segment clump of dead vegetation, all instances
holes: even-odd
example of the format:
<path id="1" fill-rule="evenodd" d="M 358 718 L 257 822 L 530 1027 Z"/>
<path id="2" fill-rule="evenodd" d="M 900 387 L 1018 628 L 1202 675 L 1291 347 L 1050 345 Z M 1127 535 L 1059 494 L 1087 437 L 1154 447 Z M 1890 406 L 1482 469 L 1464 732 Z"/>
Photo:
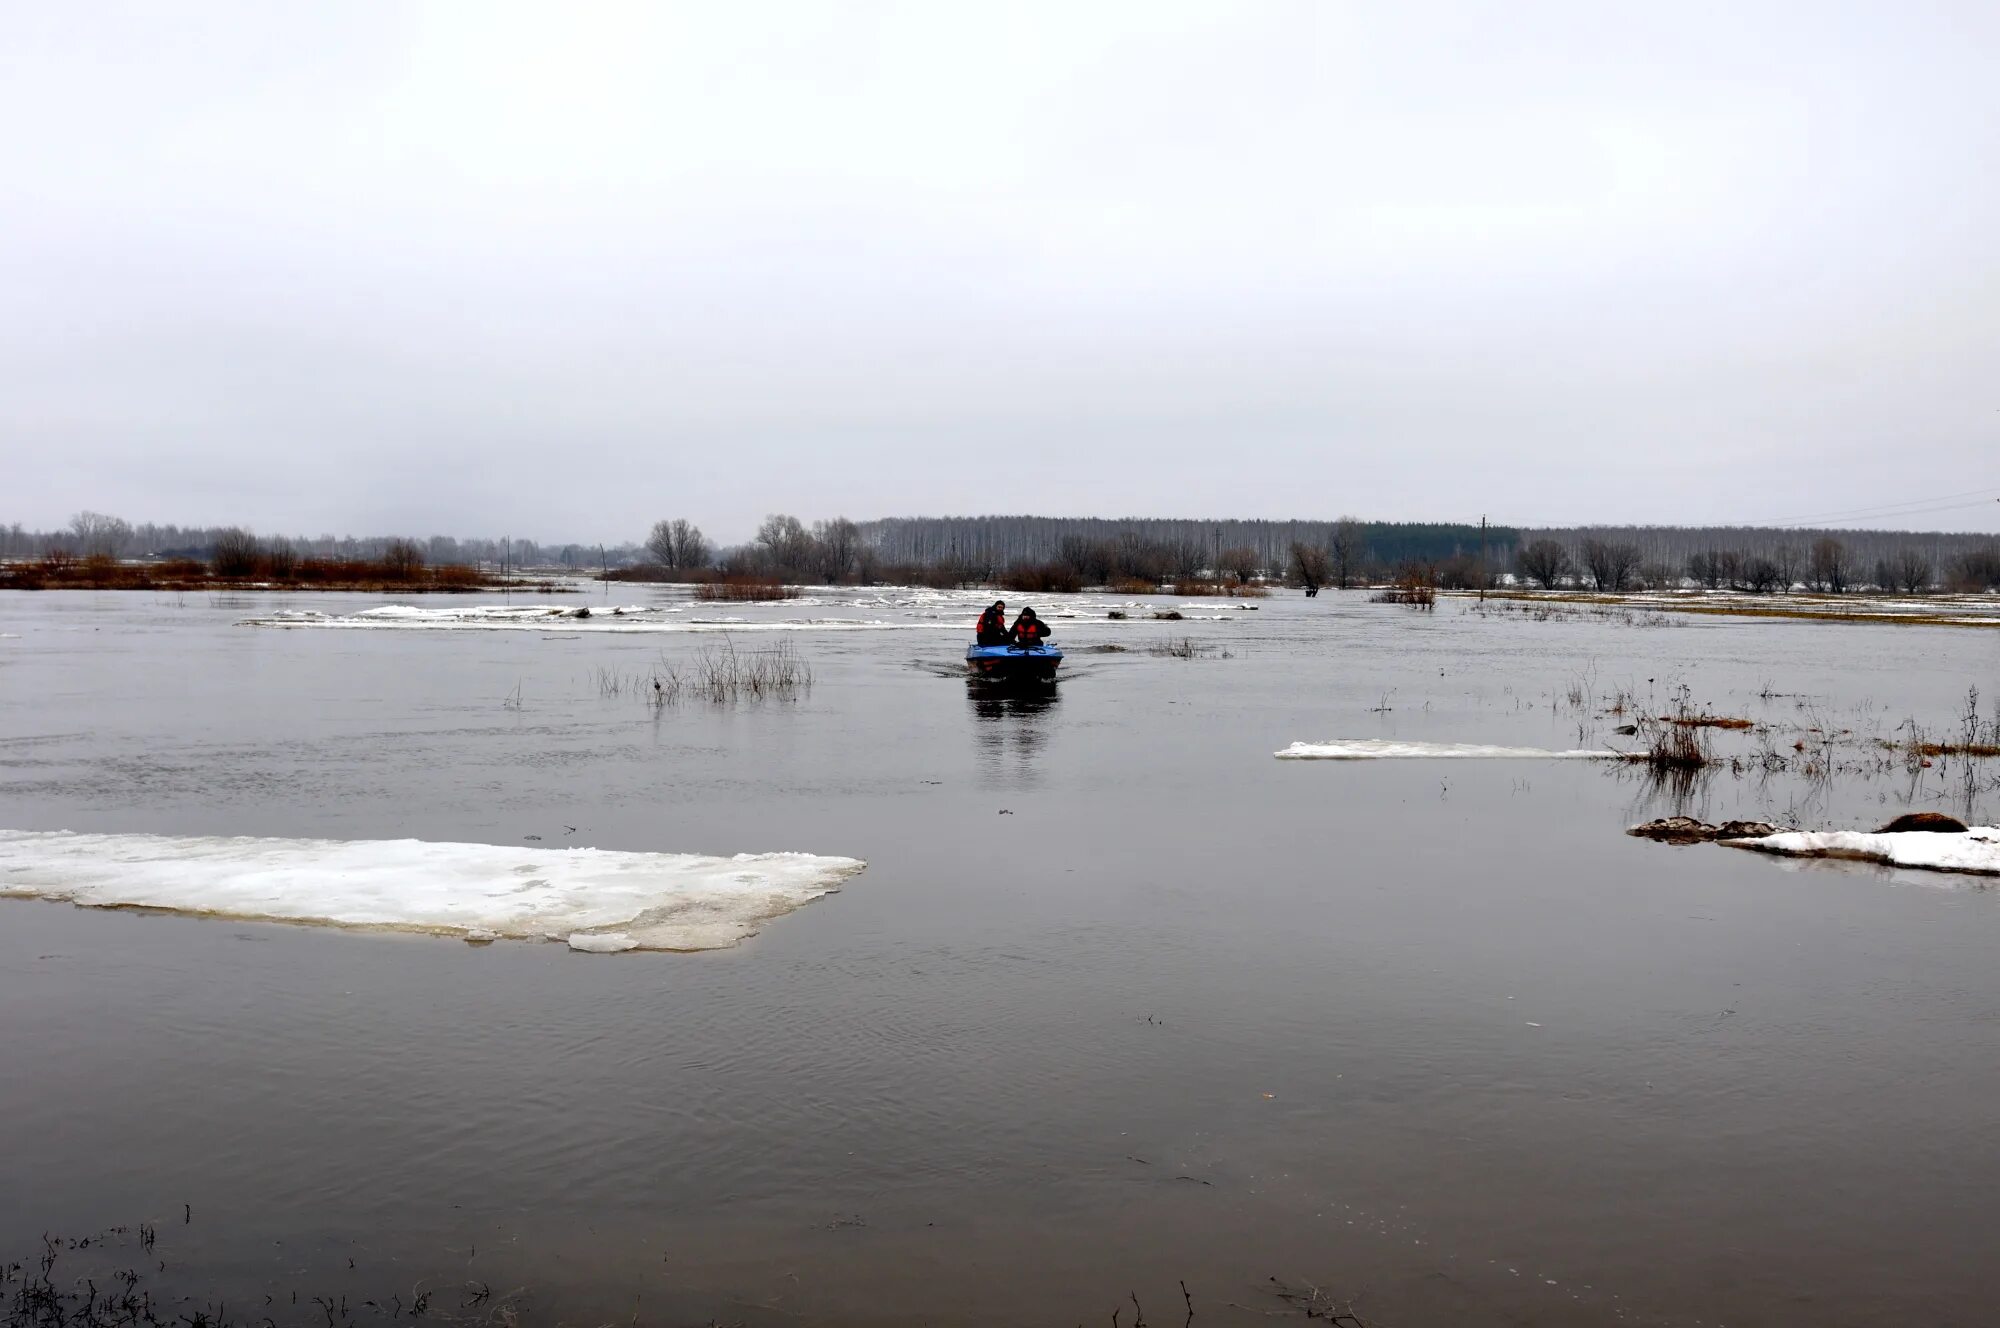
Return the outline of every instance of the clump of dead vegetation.
<path id="1" fill-rule="evenodd" d="M 1200 642 L 1191 637 L 1180 637 L 1150 643 L 1146 648 L 1146 653 L 1153 656 L 1186 659 L 1204 658 L 1218 655 L 1222 658 L 1232 658 L 1231 652 L 1207 643 Z"/>
<path id="2" fill-rule="evenodd" d="M 811 667 L 789 640 L 763 650 L 740 650 L 726 637 L 722 643 L 703 646 L 688 663 L 677 662 L 662 653 L 649 669 L 628 671 L 598 666 L 592 678 L 600 698 L 634 697 L 657 712 L 689 701 L 718 705 L 741 701 L 796 701 L 810 692 L 814 681 Z"/>
<path id="3" fill-rule="evenodd" d="M 1371 595 L 1371 602 L 1403 605 L 1421 611 L 1434 611 L 1438 589 L 1438 576 L 1435 568 L 1421 564 L 1410 564 L 1400 569 L 1391 585 Z"/>
<path id="4" fill-rule="evenodd" d="M 174 1252 L 170 1269 L 166 1231 L 192 1224 L 192 1207 L 186 1205 L 167 1225 L 154 1221 L 114 1227 L 82 1237 L 42 1236 L 37 1252 L 0 1264 L 0 1324 L 7 1328 L 281 1328 L 357 1328 L 408 1321 L 509 1325 L 518 1323 L 528 1288 L 500 1292 L 479 1279 L 406 1282 L 364 1289 L 349 1257 L 346 1272 L 314 1271 L 319 1285 L 264 1288 L 252 1312 L 238 1312 L 229 1301 L 190 1285 L 186 1262 L 203 1263 L 198 1247 L 190 1253 Z"/>
<path id="5" fill-rule="evenodd" d="M 1486 618 L 1515 619 L 1540 623 L 1574 621 L 1589 621 L 1639 627 L 1657 628 L 1683 625 L 1664 612 L 1643 606 L 1571 601 L 1545 596 L 1526 598 L 1506 598 L 1499 592 L 1492 592 L 1493 598 L 1470 605 L 1467 611 Z"/>
<path id="6" fill-rule="evenodd" d="M 1976 687 L 1969 687 L 1957 734 L 1934 739 L 1922 731 L 1913 719 L 1905 721 L 1903 728 L 1907 735 L 1903 745 L 1906 758 L 1917 759 L 1943 757 L 1989 758 L 2000 757 L 2000 712 L 1991 720 L 1983 719 L 1979 712 L 1979 694 Z"/>
<path id="7" fill-rule="evenodd" d="M 1755 722 L 1747 718 L 1700 713 L 1691 715 L 1683 714 L 1660 716 L 1661 722 L 1683 727 L 1734 730 L 1748 730 L 1755 727 Z"/>
<path id="8" fill-rule="evenodd" d="M 564 588 L 551 581 L 529 582 L 493 575 L 462 564 L 428 564 L 414 541 L 392 541 L 381 558 L 361 559 L 303 556 L 285 539 L 263 541 L 238 530 L 219 538 L 207 562 L 185 557 L 130 561 L 99 555 L 79 558 L 57 549 L 34 561 L 0 564 L 0 589 L 35 590 L 81 589 L 174 592 L 221 590 L 328 591 L 382 593 L 463 593 L 499 587 L 553 591 Z"/>
<path id="9" fill-rule="evenodd" d="M 802 594 L 799 588 L 771 578 L 741 575 L 731 575 L 698 583 L 695 587 L 695 598 L 700 601 L 717 602 L 766 602 L 796 599 Z"/>

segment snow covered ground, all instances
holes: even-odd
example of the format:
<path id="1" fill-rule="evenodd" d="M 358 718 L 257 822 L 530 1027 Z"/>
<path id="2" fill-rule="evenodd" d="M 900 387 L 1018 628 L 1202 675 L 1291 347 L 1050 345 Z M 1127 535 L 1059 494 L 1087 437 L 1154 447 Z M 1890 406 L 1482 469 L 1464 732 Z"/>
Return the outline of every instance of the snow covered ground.
<path id="1" fill-rule="evenodd" d="M 2000 875 L 2000 828 L 1972 827 L 1962 833 L 1904 832 L 1887 834 L 1850 831 L 1785 832 L 1761 838 L 1718 841 L 1726 846 L 1786 856 L 1848 859 L 1880 863 L 1896 867 L 1986 875 Z"/>
<path id="2" fill-rule="evenodd" d="M 782 853 L 727 857 L 572 848 L 548 849 L 406 840 L 376 841 L 202 837 L 0 830 L 0 896 L 52 899 L 89 907 L 128 907 L 261 920 L 428 933 L 480 941 L 505 938 L 562 940 L 579 951 L 724 949 L 755 933 L 760 924 L 832 892 L 866 865 L 857 859 Z"/>
<path id="3" fill-rule="evenodd" d="M 1624 759 L 1618 753 L 1605 750 L 1557 750 L 1462 743 L 1441 743 L 1368 739 L 1345 739 L 1317 743 L 1297 742 L 1273 754 L 1279 759 L 1300 760 L 1357 760 L 1402 758 L 1495 759 Z"/>

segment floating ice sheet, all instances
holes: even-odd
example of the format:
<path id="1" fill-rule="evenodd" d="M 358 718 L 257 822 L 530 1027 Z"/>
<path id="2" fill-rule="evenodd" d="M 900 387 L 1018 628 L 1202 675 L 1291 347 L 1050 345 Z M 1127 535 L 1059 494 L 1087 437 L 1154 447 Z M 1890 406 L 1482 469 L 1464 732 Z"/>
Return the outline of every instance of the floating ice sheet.
<path id="1" fill-rule="evenodd" d="M 280 610 L 239 620 L 238 625 L 275 628 L 309 628 L 369 630 L 474 631 L 521 631 L 619 634 L 642 633 L 743 633 L 821 630 L 835 631 L 940 630 L 945 624 L 934 622 L 891 622 L 878 619 L 795 618 L 749 621 L 739 616 L 673 617 L 688 612 L 689 604 L 651 608 L 638 606 L 591 609 L 496 606 L 430 609 L 395 604 L 341 615 L 314 610 Z M 970 625 L 952 624 L 969 635 Z"/>
<path id="2" fill-rule="evenodd" d="M 1801 832 L 1788 831 L 1761 838 L 1718 841 L 1726 846 L 1786 856 L 1852 859 L 1906 868 L 1984 875 L 2000 875 L 2000 828 L 1973 827 L 1962 833 L 1905 832 L 1885 833 L 1846 831 Z"/>
<path id="3" fill-rule="evenodd" d="M 160 836 L 0 830 L 0 896 L 46 898 L 91 907 L 123 907 L 354 928 L 421 932 L 472 939 L 555 939 L 582 951 L 719 949 L 736 944 L 764 923 L 831 892 L 866 865 L 857 859 L 784 853 L 722 857 L 573 848 L 547 849 L 407 840 L 378 841 Z"/>
<path id="4" fill-rule="evenodd" d="M 1317 743 L 1296 742 L 1274 754 L 1279 759 L 1310 760 L 1358 760 L 1408 758 L 1455 759 L 1623 759 L 1619 753 L 1601 749 L 1560 750 L 1461 743 L 1442 743 L 1369 739 L 1344 739 Z"/>

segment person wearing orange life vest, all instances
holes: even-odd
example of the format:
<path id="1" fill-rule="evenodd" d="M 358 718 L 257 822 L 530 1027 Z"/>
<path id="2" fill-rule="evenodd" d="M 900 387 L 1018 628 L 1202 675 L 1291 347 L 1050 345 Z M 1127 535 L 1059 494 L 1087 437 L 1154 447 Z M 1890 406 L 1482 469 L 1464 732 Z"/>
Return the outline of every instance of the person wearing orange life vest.
<path id="1" fill-rule="evenodd" d="M 983 646 L 1005 645 L 1009 643 L 1010 636 L 1005 617 L 1005 601 L 997 601 L 983 612 L 976 627 L 976 644 Z"/>
<path id="2" fill-rule="evenodd" d="M 1051 636 L 1050 628 L 1039 618 L 1031 607 L 1024 607 L 1012 628 L 1012 645 L 1022 649 L 1033 649 L 1045 643 Z"/>

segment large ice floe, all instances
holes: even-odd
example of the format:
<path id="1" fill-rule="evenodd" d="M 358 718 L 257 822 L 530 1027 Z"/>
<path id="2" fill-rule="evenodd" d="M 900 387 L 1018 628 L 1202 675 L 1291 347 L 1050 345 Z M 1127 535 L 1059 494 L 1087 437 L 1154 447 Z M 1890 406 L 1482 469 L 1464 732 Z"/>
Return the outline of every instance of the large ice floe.
<path id="1" fill-rule="evenodd" d="M 760 924 L 837 890 L 866 864 L 856 859 L 792 853 L 747 854 L 728 857 L 573 848 L 547 849 L 410 840 L 365 841 L 167 836 L 0 830 L 0 896 L 65 901 L 88 907 L 155 909 L 190 914 L 367 929 L 429 933 L 481 942 L 506 938 L 560 940 L 579 951 L 706 950 L 730 947 L 755 932 Z"/>
<path id="2" fill-rule="evenodd" d="M 1343 739 L 1316 743 L 1296 742 L 1273 754 L 1280 759 L 1303 760 L 1358 760 L 1412 758 L 1494 759 L 1626 759 L 1619 753 L 1602 749 L 1558 750 L 1463 743 L 1443 743 L 1373 739 Z"/>
<path id="3" fill-rule="evenodd" d="M 652 633 L 738 633 L 814 630 L 853 631 L 913 629 L 936 630 L 938 624 L 889 622 L 876 619 L 840 618 L 791 618 L 752 622 L 738 615 L 685 616 L 694 605 L 680 604 L 660 607 L 470 606 L 440 608 L 388 605 L 342 614 L 311 610 L 286 609 L 240 619 L 237 625 L 254 627 L 448 631 L 560 631 L 566 634 L 587 632 L 611 634 Z"/>
<path id="4" fill-rule="evenodd" d="M 1983 875 L 2000 875 L 2000 828 L 1972 827 L 1959 834 L 1917 831 L 1879 833 L 1852 831 L 1786 831 L 1764 837 L 1720 840 L 1725 846 L 1785 856 L 1858 860 L 1903 868 Z"/>

